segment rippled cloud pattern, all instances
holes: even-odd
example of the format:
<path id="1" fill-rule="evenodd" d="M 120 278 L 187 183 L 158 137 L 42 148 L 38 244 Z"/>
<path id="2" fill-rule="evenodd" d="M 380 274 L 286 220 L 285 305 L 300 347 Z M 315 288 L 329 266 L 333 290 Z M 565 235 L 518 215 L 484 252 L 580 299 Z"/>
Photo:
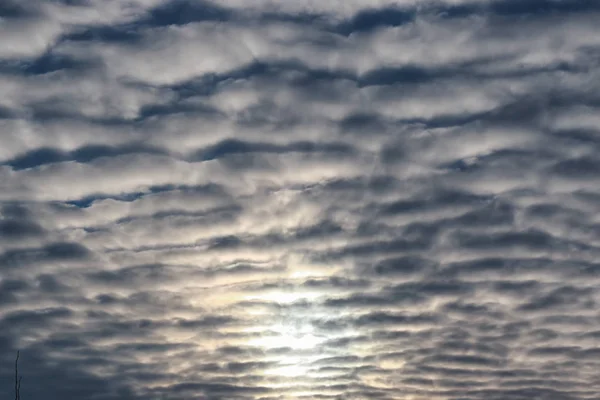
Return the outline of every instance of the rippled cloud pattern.
<path id="1" fill-rule="evenodd" d="M 0 381 L 3 394 L 12 391 L 15 353 L 21 349 L 22 399 L 159 400 L 267 400 L 316 399 L 421 400 L 600 400 L 600 49 L 600 2 L 588 0 L 219 0 L 0 0 Z"/>

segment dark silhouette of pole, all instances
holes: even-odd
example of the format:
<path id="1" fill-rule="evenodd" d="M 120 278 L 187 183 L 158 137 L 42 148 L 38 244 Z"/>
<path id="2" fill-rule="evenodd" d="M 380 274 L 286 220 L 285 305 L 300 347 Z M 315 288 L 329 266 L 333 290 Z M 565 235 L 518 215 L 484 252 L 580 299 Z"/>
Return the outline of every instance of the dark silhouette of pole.
<path id="1" fill-rule="evenodd" d="M 21 381 L 22 377 L 18 375 L 18 369 L 19 351 L 17 351 L 17 355 L 15 363 L 15 400 L 20 400 L 20 391 Z"/>

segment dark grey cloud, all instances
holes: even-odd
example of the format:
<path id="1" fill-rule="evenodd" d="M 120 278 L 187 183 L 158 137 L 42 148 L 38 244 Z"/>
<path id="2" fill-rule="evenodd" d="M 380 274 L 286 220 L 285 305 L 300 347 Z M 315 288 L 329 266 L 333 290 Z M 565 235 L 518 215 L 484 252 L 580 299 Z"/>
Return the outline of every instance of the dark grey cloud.
<path id="1" fill-rule="evenodd" d="M 25 268 L 32 265 L 39 264 L 46 264 L 56 262 L 74 262 L 87 260 L 93 256 L 90 250 L 84 246 L 76 243 L 61 242 L 51 243 L 41 248 L 23 249 L 8 250 L 0 255 L 0 267 L 5 268 Z"/>
<path id="2" fill-rule="evenodd" d="M 165 399 L 434 399 L 445 400 L 594 399 L 599 396 L 598 371 L 599 206 L 598 73 L 600 42 L 596 33 L 600 7 L 597 2 L 580 0 L 303 1 L 71 0 L 0 3 L 0 196 L 0 386 L 12 390 L 14 354 L 21 349 L 22 398 Z"/>
<path id="3" fill-rule="evenodd" d="M 45 164 L 73 161 L 80 163 L 86 163 L 98 158 L 116 156 L 124 154 L 139 153 L 161 154 L 162 150 L 158 149 L 144 148 L 144 145 L 136 146 L 130 146 L 132 145 L 119 148 L 112 148 L 108 146 L 87 146 L 67 153 L 50 148 L 44 148 L 35 150 L 19 156 L 14 159 L 6 161 L 6 165 L 10 166 L 15 170 L 39 167 Z"/>
<path id="4" fill-rule="evenodd" d="M 7 218 L 0 222 L 0 236 L 4 239 L 20 239 L 32 236 L 39 236 L 43 235 L 44 231 L 42 227 L 34 222 L 21 219 L 11 219 Z"/>

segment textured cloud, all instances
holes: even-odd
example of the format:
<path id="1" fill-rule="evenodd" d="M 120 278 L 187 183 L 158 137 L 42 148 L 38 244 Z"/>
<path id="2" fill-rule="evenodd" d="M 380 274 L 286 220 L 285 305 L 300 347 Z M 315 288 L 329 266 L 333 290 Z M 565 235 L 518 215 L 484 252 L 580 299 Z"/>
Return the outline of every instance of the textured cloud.
<path id="1" fill-rule="evenodd" d="M 597 33 L 600 5 L 584 0 L 351 0 L 339 1 L 31 0 L 1 2 L 0 8 L 0 120 L 0 383 L 8 392 L 12 387 L 14 354 L 21 349 L 22 395 L 30 399 L 167 400 L 200 399 L 266 400 L 287 399 L 591 400 L 600 397 L 600 320 L 598 316 L 600 257 L 600 117 L 600 38 Z"/>

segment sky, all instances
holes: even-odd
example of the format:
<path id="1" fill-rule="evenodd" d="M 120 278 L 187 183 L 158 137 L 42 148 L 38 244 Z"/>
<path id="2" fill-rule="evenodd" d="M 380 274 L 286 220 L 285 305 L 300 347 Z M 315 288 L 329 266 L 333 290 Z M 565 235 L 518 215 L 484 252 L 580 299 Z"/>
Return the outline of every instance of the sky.
<path id="1" fill-rule="evenodd" d="M 587 0 L 113 0 L 1 0 L 0 9 L 0 393 L 13 397 L 14 359 L 19 349 L 22 400 L 291 400 L 296 399 L 411 400 L 600 400 L 600 53 L 600 2 Z"/>

